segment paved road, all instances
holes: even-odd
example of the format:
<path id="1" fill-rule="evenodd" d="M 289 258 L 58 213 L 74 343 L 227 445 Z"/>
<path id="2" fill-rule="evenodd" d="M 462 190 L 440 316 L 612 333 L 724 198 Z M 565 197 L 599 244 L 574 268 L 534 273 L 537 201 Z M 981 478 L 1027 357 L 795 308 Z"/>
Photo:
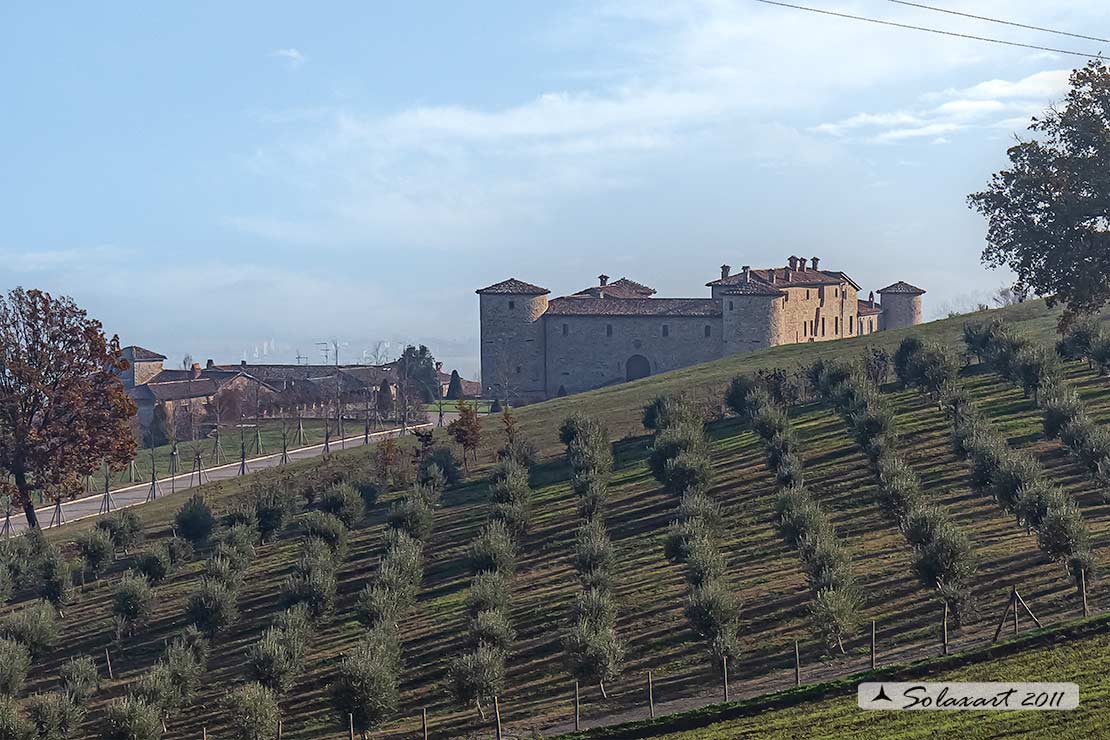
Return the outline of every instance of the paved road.
<path id="1" fill-rule="evenodd" d="M 194 487 L 202 483 L 233 478 L 239 475 L 240 461 L 205 469 L 202 481 L 196 474 L 184 473 L 175 476 L 158 479 L 155 493 L 158 497 Z M 62 523 L 104 514 L 104 494 L 101 493 L 61 503 Z M 151 484 L 147 482 L 111 491 L 111 510 L 138 505 L 148 502 L 151 496 Z M 247 459 L 247 473 L 281 465 L 281 452 Z M 303 460 L 321 455 L 324 451 L 324 443 L 288 450 L 289 461 Z M 44 527 L 58 525 L 58 515 L 54 504 L 36 510 L 40 525 Z M 364 445 L 364 434 L 359 434 L 330 442 L 331 451 Z M 25 515 L 20 512 L 12 515 L 10 522 L 10 532 L 14 534 L 23 532 L 27 527 Z M 371 441 L 401 435 L 400 428 L 370 433 Z M 430 424 L 411 425 L 409 429 L 435 426 L 435 420 Z"/>

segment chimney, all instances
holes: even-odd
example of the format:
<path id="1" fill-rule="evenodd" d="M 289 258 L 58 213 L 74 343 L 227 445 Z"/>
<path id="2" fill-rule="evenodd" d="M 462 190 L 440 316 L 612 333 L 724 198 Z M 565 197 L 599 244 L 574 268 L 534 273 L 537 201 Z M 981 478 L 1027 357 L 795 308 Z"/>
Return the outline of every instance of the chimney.
<path id="1" fill-rule="evenodd" d="M 206 362 L 206 368 L 211 370 L 214 366 L 214 362 L 210 357 Z"/>
<path id="2" fill-rule="evenodd" d="M 819 269 L 818 264 L 819 266 L 819 258 L 817 257 L 812 257 L 811 260 L 812 269 L 814 270 L 818 270 Z"/>
<path id="3" fill-rule="evenodd" d="M 870 307 L 874 308 L 875 304 L 875 296 L 874 291 L 870 291 L 869 294 L 868 300 Z"/>
<path id="4" fill-rule="evenodd" d="M 798 258 L 795 256 L 790 256 L 788 259 L 788 263 L 790 271 L 796 271 L 798 267 Z"/>
<path id="5" fill-rule="evenodd" d="M 746 284 L 751 282 L 750 266 L 746 265 L 742 267 L 743 280 Z"/>
<path id="6" fill-rule="evenodd" d="M 720 266 L 721 274 L 721 279 L 728 278 L 730 273 L 730 267 L 727 263 Z"/>
<path id="7" fill-rule="evenodd" d="M 807 270 L 806 259 L 798 256 L 798 269 L 803 272 Z"/>
<path id="8" fill-rule="evenodd" d="M 604 274 L 600 274 L 598 278 L 600 286 L 602 287 L 606 286 L 610 276 Z"/>
<path id="9" fill-rule="evenodd" d="M 240 365 L 241 363 L 241 367 L 245 368 L 247 364 L 247 363 L 246 359 L 242 359 Z"/>
<path id="10" fill-rule="evenodd" d="M 193 363 L 191 367 L 191 376 L 195 379 L 201 377 L 201 368 L 199 363 Z"/>
<path id="11" fill-rule="evenodd" d="M 443 371 L 442 370 L 443 365 L 442 361 L 436 361 L 435 364 L 435 368 L 437 372 Z"/>

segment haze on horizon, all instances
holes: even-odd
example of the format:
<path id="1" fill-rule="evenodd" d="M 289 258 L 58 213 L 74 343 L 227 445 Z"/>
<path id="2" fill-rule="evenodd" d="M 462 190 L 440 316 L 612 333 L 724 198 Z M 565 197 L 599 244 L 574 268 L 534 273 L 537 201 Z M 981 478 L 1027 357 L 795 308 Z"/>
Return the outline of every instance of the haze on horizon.
<path id="1" fill-rule="evenodd" d="M 202 360 L 321 358 L 315 341 L 345 342 L 343 360 L 354 360 L 380 340 L 422 342 L 469 377 L 477 377 L 477 288 L 513 275 L 566 294 L 594 283 L 599 272 L 649 283 L 663 295 L 703 295 L 720 264 L 782 265 L 787 255 L 820 256 L 824 267 L 845 270 L 867 290 L 903 279 L 926 288 L 927 318 L 983 301 L 1010 277 L 980 266 L 985 224 L 964 202 L 1005 163 L 1005 149 L 1039 111 L 1064 95 L 1068 72 L 1083 59 L 864 24 L 751 2 L 450 4 L 336 3 L 321 11 L 290 2 L 147 6 L 141 4 L 0 7 L 0 80 L 6 92 L 0 135 L 5 144 L 0 183 L 0 282 L 71 295 L 125 342 Z M 1098 52 L 1097 42 L 1054 37 L 872 0 L 836 0 L 821 8 L 1084 52 Z M 1067 4 L 968 0 L 944 7 L 1077 32 L 1100 27 L 1105 3 L 1083 0 Z"/>

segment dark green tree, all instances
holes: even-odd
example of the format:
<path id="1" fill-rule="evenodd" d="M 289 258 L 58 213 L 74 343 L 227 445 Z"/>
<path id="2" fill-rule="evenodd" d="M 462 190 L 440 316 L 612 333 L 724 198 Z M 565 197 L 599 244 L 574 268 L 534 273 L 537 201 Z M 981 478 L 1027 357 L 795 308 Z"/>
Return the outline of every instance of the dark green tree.
<path id="1" fill-rule="evenodd" d="M 466 397 L 463 390 L 461 378 L 457 370 L 452 370 L 451 376 L 446 396 L 446 400 L 462 400 Z"/>
<path id="2" fill-rule="evenodd" d="M 968 196 L 968 204 L 988 219 L 987 245 L 981 259 L 990 266 L 1005 266 L 1017 274 L 1015 292 L 1031 291 L 1047 297 L 1049 305 L 1063 304 L 1066 310 L 1060 322 L 1066 326 L 1078 315 L 1094 313 L 1110 300 L 1110 67 L 1094 59 L 1070 75 L 1070 89 L 1061 107 L 1053 107 L 1041 118 L 1034 118 L 1029 128 L 1037 138 L 1019 142 L 1007 151 L 1012 166 L 995 174 L 986 190 Z"/>
<path id="3" fill-rule="evenodd" d="M 420 397 L 426 404 L 438 398 L 440 394 L 438 374 L 435 364 L 435 359 L 428 348 L 422 344 L 418 347 L 408 345 L 396 362 L 399 386 L 404 397 Z"/>

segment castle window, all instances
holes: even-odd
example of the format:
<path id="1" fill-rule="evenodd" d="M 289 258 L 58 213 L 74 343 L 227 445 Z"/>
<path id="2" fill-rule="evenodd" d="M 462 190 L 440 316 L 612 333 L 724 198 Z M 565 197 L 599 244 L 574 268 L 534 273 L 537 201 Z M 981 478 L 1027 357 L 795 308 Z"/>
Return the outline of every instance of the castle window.
<path id="1" fill-rule="evenodd" d="M 704 328 L 704 336 L 707 338 L 711 337 L 711 326 L 707 324 Z"/>
<path id="2" fill-rule="evenodd" d="M 839 294 L 839 290 L 838 288 L 834 288 L 834 297 L 837 297 Z"/>
<path id="3" fill-rule="evenodd" d="M 607 324 L 606 327 L 606 336 L 608 337 L 612 337 L 613 335 L 613 328 L 611 324 Z"/>
<path id="4" fill-rule="evenodd" d="M 807 337 L 808 335 L 808 322 L 804 322 L 802 323 L 803 329 L 802 337 Z"/>
<path id="5" fill-rule="evenodd" d="M 511 310 L 515 308 L 515 301 L 511 300 L 508 303 L 508 308 Z"/>
<path id="6" fill-rule="evenodd" d="M 869 333 L 873 331 L 873 320 L 869 318 L 868 323 L 868 331 Z"/>
<path id="7" fill-rule="evenodd" d="M 807 288 L 806 293 L 806 299 L 809 300 L 810 296 L 810 292 Z"/>
<path id="8" fill-rule="evenodd" d="M 734 304 L 732 300 L 730 300 L 728 304 L 729 306 L 729 310 L 732 311 L 734 310 Z"/>
<path id="9" fill-rule="evenodd" d="M 826 324 L 825 319 L 823 316 L 821 319 L 821 336 L 825 336 L 826 328 Z"/>
<path id="10" fill-rule="evenodd" d="M 834 317 L 834 335 L 839 333 L 839 317 Z"/>
<path id="11" fill-rule="evenodd" d="M 669 336 L 669 327 L 667 324 L 663 324 L 665 325 L 662 325 L 662 336 L 665 337 Z"/>
<path id="12" fill-rule="evenodd" d="M 569 329 L 568 324 L 564 323 L 563 325 L 562 323 L 562 335 L 567 337 Z"/>
<path id="13" fill-rule="evenodd" d="M 789 299 L 789 292 L 786 292 L 786 295 L 784 296 L 783 303 L 785 304 Z"/>

